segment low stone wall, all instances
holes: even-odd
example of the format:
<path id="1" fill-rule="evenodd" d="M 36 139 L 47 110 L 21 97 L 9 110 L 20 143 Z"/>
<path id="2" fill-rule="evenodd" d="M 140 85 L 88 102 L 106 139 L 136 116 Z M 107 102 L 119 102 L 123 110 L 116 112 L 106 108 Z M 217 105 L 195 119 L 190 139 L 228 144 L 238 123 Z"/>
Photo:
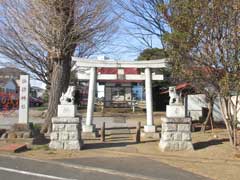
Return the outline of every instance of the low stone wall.
<path id="1" fill-rule="evenodd" d="M 52 120 L 53 125 L 52 126 L 52 132 L 50 136 L 51 141 L 49 145 L 50 148 L 53 149 L 75 150 L 81 150 L 82 148 L 82 142 L 81 133 L 82 129 L 81 124 L 81 118 L 79 117 L 56 117 L 52 118 Z"/>
<path id="2" fill-rule="evenodd" d="M 189 150 L 193 150 L 193 148 L 191 140 L 191 118 L 187 117 L 188 118 L 175 118 L 171 117 L 173 118 L 166 118 L 162 119 L 162 126 L 161 139 L 159 145 L 160 149 L 163 151 L 172 151 Z"/>

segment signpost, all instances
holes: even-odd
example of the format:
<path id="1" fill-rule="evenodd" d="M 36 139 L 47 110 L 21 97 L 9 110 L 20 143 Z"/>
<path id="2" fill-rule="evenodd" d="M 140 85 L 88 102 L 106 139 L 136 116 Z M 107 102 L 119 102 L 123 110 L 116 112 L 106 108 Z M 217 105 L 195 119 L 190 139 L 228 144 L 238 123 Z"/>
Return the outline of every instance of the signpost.
<path id="1" fill-rule="evenodd" d="M 29 75 L 21 75 L 20 78 L 20 87 L 19 106 L 19 119 L 18 123 L 21 124 L 28 124 L 29 120 Z"/>

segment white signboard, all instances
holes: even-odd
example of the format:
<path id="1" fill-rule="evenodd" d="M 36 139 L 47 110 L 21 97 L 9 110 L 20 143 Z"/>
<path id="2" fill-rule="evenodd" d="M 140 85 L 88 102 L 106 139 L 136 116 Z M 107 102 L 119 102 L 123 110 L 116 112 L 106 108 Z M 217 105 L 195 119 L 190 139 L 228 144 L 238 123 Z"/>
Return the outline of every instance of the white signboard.
<path id="1" fill-rule="evenodd" d="M 27 124 L 29 121 L 29 75 L 21 75 L 20 78 L 20 90 L 19 103 L 19 119 L 18 123 L 23 124 Z"/>

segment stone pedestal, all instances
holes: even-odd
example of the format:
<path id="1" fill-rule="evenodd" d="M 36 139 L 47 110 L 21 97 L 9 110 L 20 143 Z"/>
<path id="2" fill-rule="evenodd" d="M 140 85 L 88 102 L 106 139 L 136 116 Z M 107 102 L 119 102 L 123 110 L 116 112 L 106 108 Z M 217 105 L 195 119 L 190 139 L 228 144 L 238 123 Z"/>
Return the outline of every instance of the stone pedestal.
<path id="1" fill-rule="evenodd" d="M 145 131 L 141 132 L 141 137 L 146 138 L 160 139 L 159 138 L 159 132 L 156 132 L 156 126 L 152 125 L 146 125 L 145 127 L 144 125 L 144 130 Z"/>
<path id="2" fill-rule="evenodd" d="M 174 151 L 189 150 L 193 150 L 193 146 L 191 140 L 191 118 L 187 117 L 183 118 L 166 118 L 162 119 L 162 126 L 161 139 L 159 145 L 160 149 L 163 151 Z"/>
<path id="3" fill-rule="evenodd" d="M 86 124 L 82 125 L 82 138 L 85 139 L 94 139 L 99 136 L 97 129 L 96 131 L 96 127 L 93 123 L 93 125 L 84 125 Z"/>
<path id="4" fill-rule="evenodd" d="M 58 105 L 58 117 L 76 117 L 76 112 L 77 108 L 76 105 L 70 104 L 66 104 L 62 105 Z"/>
<path id="5" fill-rule="evenodd" d="M 82 125 L 82 132 L 90 133 L 91 131 L 91 133 L 94 132 L 95 132 L 96 128 L 95 130 L 95 125 Z"/>
<path id="6" fill-rule="evenodd" d="M 146 132 L 148 133 L 144 132 L 141 132 L 141 137 L 143 138 L 147 138 L 159 140 L 160 136 L 160 132 Z"/>
<path id="7" fill-rule="evenodd" d="M 167 106 L 167 117 L 162 119 L 162 124 L 161 139 L 159 145 L 160 149 L 163 151 L 176 151 L 189 150 L 193 150 L 193 148 L 191 136 L 191 118 L 189 117 L 185 117 L 185 111 L 184 106 L 180 105 L 169 105 L 171 106 Z"/>
<path id="8" fill-rule="evenodd" d="M 50 142 L 49 146 L 51 149 L 55 149 L 74 150 L 80 150 L 82 149 L 81 126 L 81 118 L 79 117 L 55 117 L 53 118 L 52 119 L 52 131 L 50 137 L 51 142 Z"/>
<path id="9" fill-rule="evenodd" d="M 144 126 L 144 132 L 149 133 L 155 133 L 156 131 L 156 126 L 152 125 L 148 125 Z"/>
<path id="10" fill-rule="evenodd" d="M 166 110 L 166 117 L 170 118 L 173 117 L 177 117 L 181 118 L 186 117 L 185 111 L 185 107 L 184 106 L 180 104 L 181 105 L 175 104 L 171 105 L 167 105 Z"/>
<path id="11" fill-rule="evenodd" d="M 38 134 L 39 136 L 39 133 L 34 130 L 33 125 L 33 123 L 29 123 L 27 124 L 23 123 L 19 124 L 21 123 L 17 123 L 12 125 L 10 130 L 6 133 L 8 134 L 8 138 L 12 139 L 13 138 L 22 138 L 26 139 L 32 138 L 34 137 L 35 139 Z"/>

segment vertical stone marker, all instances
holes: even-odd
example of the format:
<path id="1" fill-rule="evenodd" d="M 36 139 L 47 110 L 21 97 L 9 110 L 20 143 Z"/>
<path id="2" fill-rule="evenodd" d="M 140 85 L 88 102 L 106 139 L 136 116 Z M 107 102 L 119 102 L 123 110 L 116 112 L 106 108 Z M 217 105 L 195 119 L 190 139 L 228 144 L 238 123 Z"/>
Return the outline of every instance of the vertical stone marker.
<path id="1" fill-rule="evenodd" d="M 60 98 L 61 103 L 58 107 L 58 117 L 53 117 L 52 120 L 53 125 L 52 126 L 52 131 L 50 137 L 51 143 L 50 141 L 49 147 L 52 149 L 76 150 L 81 150 L 83 145 L 81 135 L 82 128 L 81 123 L 81 117 L 77 117 L 76 114 L 76 105 L 74 105 L 74 95 L 75 87 L 70 85 L 66 93 L 62 95 L 61 100 Z"/>
<path id="2" fill-rule="evenodd" d="M 190 117 L 186 117 L 184 105 L 180 102 L 180 98 L 179 97 L 176 93 L 176 91 L 175 87 L 170 87 L 169 89 L 170 101 L 166 111 L 166 118 L 162 118 L 162 126 L 161 139 L 159 145 L 160 149 L 163 151 L 174 151 L 189 150 L 193 150 L 193 147 L 191 139 L 191 119 Z"/>
<path id="3" fill-rule="evenodd" d="M 28 124 L 29 120 L 29 85 L 29 75 L 20 75 L 20 87 L 19 106 L 19 118 L 18 123 L 21 124 Z"/>

